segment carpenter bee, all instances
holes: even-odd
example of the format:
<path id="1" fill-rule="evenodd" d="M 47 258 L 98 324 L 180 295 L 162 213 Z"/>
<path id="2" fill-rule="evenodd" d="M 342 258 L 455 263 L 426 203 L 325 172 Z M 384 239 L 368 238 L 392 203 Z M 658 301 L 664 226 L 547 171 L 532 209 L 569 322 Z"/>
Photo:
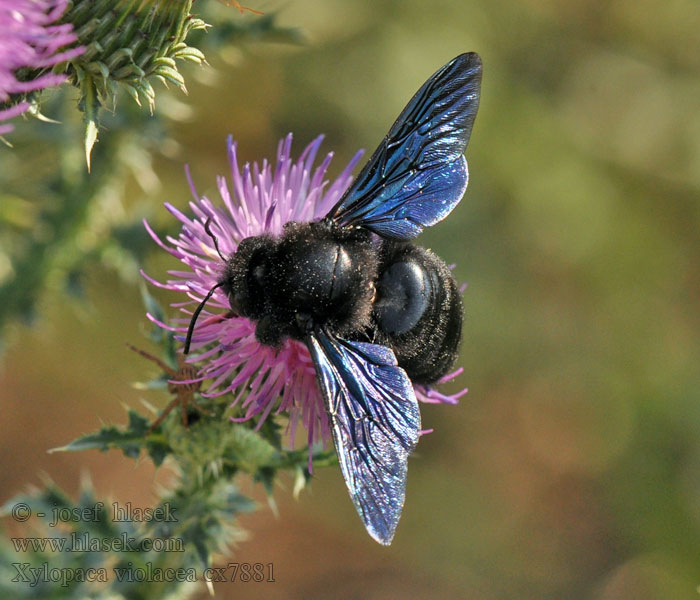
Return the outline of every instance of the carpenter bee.
<path id="1" fill-rule="evenodd" d="M 420 432 L 420 414 L 412 383 L 432 384 L 449 371 L 456 357 L 461 334 L 462 308 L 458 287 L 447 266 L 434 253 L 409 242 L 423 230 L 445 218 L 459 202 L 467 187 L 468 175 L 464 153 L 478 108 L 482 66 L 477 53 L 460 54 L 430 77 L 409 102 L 351 186 L 323 219 L 310 223 L 288 222 L 281 237 L 257 236 L 242 240 L 234 253 L 227 258 L 220 279 L 193 314 L 184 347 L 188 354 L 196 319 L 215 289 L 221 288 L 227 296 L 233 313 L 255 321 L 258 341 L 277 348 L 287 336 L 305 343 L 310 351 L 329 418 L 341 470 L 354 503 L 370 535 L 383 545 L 391 542 L 404 504 L 408 454 L 416 447 Z"/>

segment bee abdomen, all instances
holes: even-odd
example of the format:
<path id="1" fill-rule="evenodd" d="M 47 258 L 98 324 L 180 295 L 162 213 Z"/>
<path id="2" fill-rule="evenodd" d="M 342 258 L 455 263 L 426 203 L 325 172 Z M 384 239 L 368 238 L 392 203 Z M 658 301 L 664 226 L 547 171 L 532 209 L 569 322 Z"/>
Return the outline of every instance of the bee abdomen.
<path id="1" fill-rule="evenodd" d="M 391 264 L 384 271 L 377 282 L 377 299 L 374 305 L 375 315 L 383 330 L 390 335 L 395 336 L 407 333 L 416 326 L 427 310 L 434 292 L 430 275 L 423 267 L 413 261 L 404 261 Z"/>
<path id="2" fill-rule="evenodd" d="M 409 244 L 388 243 L 385 247 L 377 285 L 377 296 L 375 300 L 373 314 L 378 330 L 379 341 L 391 346 L 395 353 L 399 364 L 415 383 L 434 383 L 449 371 L 456 359 L 461 338 L 462 320 L 462 305 L 458 287 L 448 268 L 441 259 L 428 250 Z"/>

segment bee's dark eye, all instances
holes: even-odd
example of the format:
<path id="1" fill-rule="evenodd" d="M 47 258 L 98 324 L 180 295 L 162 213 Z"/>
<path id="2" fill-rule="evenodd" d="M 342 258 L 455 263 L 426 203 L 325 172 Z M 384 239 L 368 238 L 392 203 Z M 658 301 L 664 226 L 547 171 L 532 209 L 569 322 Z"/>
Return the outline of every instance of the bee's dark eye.
<path id="1" fill-rule="evenodd" d="M 270 256 L 273 245 L 271 241 L 266 238 L 247 238 L 241 241 L 227 268 L 228 287 L 225 286 L 231 308 L 236 314 L 255 319 L 262 317 L 266 295 L 265 291 L 270 271 Z"/>
<path id="2" fill-rule="evenodd" d="M 408 332 L 416 325 L 427 309 L 431 295 L 433 291 L 429 276 L 421 266 L 414 262 L 399 262 L 391 265 L 383 272 L 377 282 L 377 294 L 374 306 L 375 315 L 382 329 L 393 336 Z"/>

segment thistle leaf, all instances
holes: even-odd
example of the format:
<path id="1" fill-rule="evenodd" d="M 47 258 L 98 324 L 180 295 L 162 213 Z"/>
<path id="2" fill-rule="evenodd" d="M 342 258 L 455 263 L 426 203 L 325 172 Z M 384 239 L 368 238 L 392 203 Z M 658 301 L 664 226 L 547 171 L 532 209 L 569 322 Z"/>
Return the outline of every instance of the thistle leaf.
<path id="1" fill-rule="evenodd" d="M 97 99 L 97 91 L 92 76 L 86 74 L 84 80 L 84 88 L 85 94 L 84 98 L 85 130 L 85 140 L 84 145 L 88 172 L 91 170 L 91 154 L 93 147 L 97 140 L 98 130 L 98 117 L 99 103 Z"/>
<path id="2" fill-rule="evenodd" d="M 142 448 L 146 448 L 156 466 L 160 465 L 170 451 L 167 444 L 156 436 L 145 437 L 149 427 L 149 420 L 130 409 L 128 413 L 129 421 L 127 427 L 119 428 L 113 425 L 105 426 L 95 433 L 84 435 L 64 446 L 49 450 L 50 453 L 94 449 L 105 451 L 112 449 L 121 449 L 128 458 L 138 458 Z"/>

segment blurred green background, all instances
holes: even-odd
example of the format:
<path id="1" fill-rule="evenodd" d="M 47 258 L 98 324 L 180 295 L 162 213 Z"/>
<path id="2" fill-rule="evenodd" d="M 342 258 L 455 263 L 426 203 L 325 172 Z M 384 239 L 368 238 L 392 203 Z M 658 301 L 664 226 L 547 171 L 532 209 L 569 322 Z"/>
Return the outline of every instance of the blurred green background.
<path id="1" fill-rule="evenodd" d="M 257 9 L 279 12 L 280 22 L 306 31 L 307 45 L 254 44 L 208 56 L 211 68 L 182 67 L 190 93 L 163 99 L 174 119 L 165 151 L 152 165 L 159 180 L 125 181 L 112 200 L 115 211 L 137 210 L 161 227 L 174 225 L 161 202 L 185 206 L 190 197 L 182 167 L 189 162 L 199 191 L 215 197 L 215 175 L 228 173 L 224 137 L 233 132 L 244 161 L 273 157 L 279 137 L 294 131 L 296 154 L 318 133 L 327 133 L 323 148 L 337 153 L 330 171 L 334 176 L 360 146 L 372 151 L 415 90 L 441 65 L 462 51 L 479 51 L 485 64 L 481 104 L 468 151 L 470 184 L 462 203 L 446 221 L 423 234 L 419 241 L 456 266 L 457 279 L 468 283 L 461 363 L 466 370 L 452 387 L 471 389 L 458 406 L 423 406 L 423 424 L 436 432 L 423 438 L 410 464 L 407 501 L 394 545 L 383 549 L 366 536 L 336 468 L 317 471 L 311 489 L 293 501 L 291 479 L 276 492 L 280 518 L 265 507 L 241 521 L 252 537 L 234 552 L 236 561 L 274 563 L 276 583 L 221 584 L 215 589 L 219 598 L 411 598 L 659 600 L 697 598 L 700 581 L 700 406 L 698 391 L 698 219 L 700 192 L 700 6 L 696 0 L 559 0 L 389 1 L 365 2 L 292 0 L 283 4 L 247 1 Z M 118 453 L 45 454 L 106 421 L 124 422 L 123 405 L 140 406 L 140 398 L 163 404 L 164 396 L 134 389 L 130 383 L 156 374 L 154 367 L 126 349 L 126 341 L 147 347 L 142 334 L 146 323 L 136 278 L 119 278 L 114 268 L 91 266 L 86 273 L 84 301 L 76 303 L 49 281 L 32 325 L 12 323 L 0 369 L 2 502 L 46 473 L 74 493 L 82 472 L 89 471 L 99 492 L 141 507 L 153 501 L 154 483 L 168 479 L 145 462 L 136 469 Z M 21 147 L 21 136 L 14 150 L 0 149 L 1 174 L 10 179 L 10 164 L 35 171 L 50 167 L 40 149 Z M 147 254 L 145 270 L 160 279 L 176 262 L 158 251 Z M 154 290 L 163 303 L 174 299 Z"/>

